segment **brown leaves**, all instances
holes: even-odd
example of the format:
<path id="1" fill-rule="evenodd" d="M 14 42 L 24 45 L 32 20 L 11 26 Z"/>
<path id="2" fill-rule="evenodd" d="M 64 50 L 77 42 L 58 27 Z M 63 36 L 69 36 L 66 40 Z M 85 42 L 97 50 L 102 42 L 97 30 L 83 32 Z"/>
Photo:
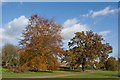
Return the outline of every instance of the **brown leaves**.
<path id="1" fill-rule="evenodd" d="M 61 56 L 63 52 L 63 49 L 61 48 L 62 44 L 61 46 L 62 40 L 61 35 L 60 35 L 62 27 L 54 22 L 53 20 L 49 20 L 38 16 L 39 15 L 33 15 L 29 20 L 29 24 L 26 29 L 23 33 L 23 35 L 21 35 L 25 38 L 20 41 L 20 45 L 23 47 L 20 52 L 21 54 L 21 64 L 23 65 L 27 63 L 27 65 L 30 64 L 28 65 L 30 66 L 26 66 L 33 70 L 50 70 L 48 69 L 53 70 L 58 68 L 57 64 L 58 66 L 57 56 Z M 51 67 L 48 67 L 49 66 Z"/>
<path id="2" fill-rule="evenodd" d="M 111 54 L 112 48 L 108 43 L 104 44 L 103 41 L 103 40 L 102 36 L 101 36 L 96 33 L 91 32 L 93 31 L 85 31 L 87 32 L 81 31 L 83 32 L 77 32 L 75 33 L 75 37 L 73 37 L 69 43 L 68 44 L 68 45 L 70 49 L 71 50 L 67 51 L 67 55 L 65 56 L 65 60 L 70 62 L 70 64 L 81 64 L 82 62 L 86 62 L 83 60 L 90 61 L 91 61 L 97 58 L 101 58 L 101 56 L 105 56 L 103 57 L 105 58 L 109 57 L 107 56 L 110 52 Z M 73 59 L 75 60 L 72 60 Z"/>

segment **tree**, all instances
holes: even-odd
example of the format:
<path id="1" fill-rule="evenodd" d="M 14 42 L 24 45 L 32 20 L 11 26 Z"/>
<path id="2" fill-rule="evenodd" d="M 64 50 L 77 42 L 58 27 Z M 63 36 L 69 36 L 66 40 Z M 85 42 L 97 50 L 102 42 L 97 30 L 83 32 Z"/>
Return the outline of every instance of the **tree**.
<path id="1" fill-rule="evenodd" d="M 17 53 L 18 48 L 19 50 L 18 46 L 15 46 L 11 44 L 8 43 L 6 44 L 2 47 L 2 66 L 8 68 L 12 68 L 18 65 L 19 59 L 19 55 Z"/>
<path id="2" fill-rule="evenodd" d="M 67 64 L 70 68 L 71 69 L 75 70 L 73 69 L 77 67 L 75 57 L 78 55 L 73 55 L 73 50 L 71 48 L 70 50 L 66 50 L 66 52 L 64 54 L 64 59 L 63 57 L 61 62 L 65 61 L 66 63 L 67 61 Z"/>
<path id="3" fill-rule="evenodd" d="M 21 49 L 19 51 L 20 57 L 21 55 L 20 59 L 20 63 L 21 67 L 25 68 L 23 69 L 38 71 L 49 70 L 53 70 L 57 69 L 59 64 L 58 61 L 58 56 L 61 56 L 63 51 L 62 47 L 61 49 L 62 43 L 62 39 L 60 34 L 61 32 L 62 26 L 58 24 L 53 20 L 45 19 L 47 18 L 40 17 L 37 15 L 32 15 L 30 19 L 29 18 L 29 23 L 22 35 L 22 38 L 24 39 L 20 39 L 20 43 Z"/>
<path id="4" fill-rule="evenodd" d="M 101 36 L 96 33 L 91 32 L 93 31 L 85 31 L 87 32 L 81 31 L 83 32 L 76 32 L 74 37 L 69 41 L 71 42 L 68 42 L 68 45 L 70 49 L 69 51 L 71 52 L 68 53 L 66 53 L 64 55 L 64 59 L 67 61 L 68 60 L 67 57 L 70 57 L 70 54 L 68 54 L 71 53 L 71 58 L 72 57 L 74 56 L 74 58 L 73 58 L 74 60 L 69 60 L 70 64 L 73 64 L 73 62 L 75 66 L 76 64 L 79 68 L 79 65 L 82 65 L 82 69 L 84 72 L 85 68 L 85 67 L 88 61 L 90 62 L 91 60 L 91 62 L 96 59 L 98 58 L 101 59 L 105 59 L 109 56 L 107 55 L 112 52 L 112 47 L 107 43 L 103 43 L 104 40 L 103 40 L 102 36 Z"/>
<path id="5" fill-rule="evenodd" d="M 107 58 L 109 59 L 107 60 L 105 66 L 107 71 L 108 70 L 114 70 L 112 71 L 117 70 L 118 70 L 118 64 L 117 60 L 113 57 L 109 57 L 111 58 Z"/>

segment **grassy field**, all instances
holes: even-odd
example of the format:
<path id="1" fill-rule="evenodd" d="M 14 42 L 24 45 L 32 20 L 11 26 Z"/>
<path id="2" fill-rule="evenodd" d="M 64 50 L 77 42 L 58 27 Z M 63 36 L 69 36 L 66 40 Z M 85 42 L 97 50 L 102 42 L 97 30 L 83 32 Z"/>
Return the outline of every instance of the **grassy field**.
<path id="1" fill-rule="evenodd" d="M 9 72 L 7 69 L 2 69 L 2 77 L 5 78 L 17 78 L 26 77 L 30 77 L 34 76 L 32 77 L 39 76 L 52 76 L 59 75 L 63 74 L 61 75 L 68 74 L 80 74 L 76 76 L 77 75 L 71 76 L 57 77 L 60 78 L 118 78 L 117 75 L 118 77 L 118 72 L 116 71 L 108 71 L 94 70 L 86 72 L 81 72 L 73 71 L 75 72 L 71 71 L 61 71 L 47 72 L 32 72 L 18 73 Z"/>
<path id="2" fill-rule="evenodd" d="M 95 73 L 89 73 L 81 74 L 77 76 L 68 76 L 62 78 L 118 78 L 118 72 L 116 71 L 107 71 L 95 70 L 97 71 L 92 71 Z"/>
<path id="3" fill-rule="evenodd" d="M 16 73 L 10 72 L 10 71 L 6 69 L 2 69 L 2 77 L 5 78 L 18 78 L 23 77 L 36 76 L 50 76 L 62 74 L 69 74 L 74 73 L 71 71 L 61 71 L 47 72 L 30 72 L 20 73 Z M 75 73 L 79 73 L 81 72 L 73 72 Z"/>

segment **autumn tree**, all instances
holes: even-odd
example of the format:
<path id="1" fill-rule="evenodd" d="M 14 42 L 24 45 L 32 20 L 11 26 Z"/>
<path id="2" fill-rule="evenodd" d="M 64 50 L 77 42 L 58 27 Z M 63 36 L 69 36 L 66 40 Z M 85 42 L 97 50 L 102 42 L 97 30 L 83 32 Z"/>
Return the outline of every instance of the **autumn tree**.
<path id="1" fill-rule="evenodd" d="M 62 26 L 58 24 L 53 20 L 52 19 L 50 20 L 37 15 L 32 15 L 30 19 L 29 20 L 28 26 L 27 26 L 25 31 L 22 34 L 22 40 L 21 38 L 20 43 L 21 49 L 19 51 L 20 57 L 21 55 L 20 59 L 20 63 L 21 67 L 25 68 L 24 69 L 37 71 L 52 70 L 56 70 L 59 66 L 58 60 L 58 56 L 60 57 L 62 55 L 63 49 L 61 48 L 62 44 L 62 39 L 60 34 L 61 32 Z"/>
<path id="2" fill-rule="evenodd" d="M 112 57 L 108 58 L 108 59 L 105 64 L 106 70 L 110 70 L 115 71 L 113 70 L 118 70 L 118 64 L 117 60 L 113 57 Z"/>
<path id="3" fill-rule="evenodd" d="M 98 33 L 94 33 L 91 31 L 85 31 L 87 32 L 81 31 L 83 32 L 76 32 L 74 37 L 69 41 L 71 42 L 68 42 L 68 45 L 70 50 L 68 51 L 64 54 L 64 58 L 63 59 L 70 62 L 69 63 L 69 64 L 73 64 L 75 66 L 77 65 L 79 68 L 79 65 L 82 65 L 82 69 L 84 72 L 86 64 L 89 62 L 91 62 L 98 58 L 101 59 L 102 59 L 106 60 L 108 56 L 108 54 L 112 52 L 112 48 L 109 44 L 104 42 L 104 40 L 101 35 L 96 34 Z M 70 59 L 71 58 L 73 59 Z"/>
<path id="4" fill-rule="evenodd" d="M 64 62 L 65 61 L 70 68 L 71 69 L 73 69 L 73 71 L 75 67 L 76 69 L 77 65 L 76 66 L 77 63 L 75 57 L 77 57 L 77 55 L 73 55 L 73 51 L 75 50 L 71 49 L 70 50 L 66 50 L 66 52 L 65 52 L 63 57 L 65 57 L 61 59 L 61 62 Z"/>
<path id="5" fill-rule="evenodd" d="M 19 47 L 9 43 L 5 44 L 2 48 L 2 66 L 8 68 L 12 68 L 18 66 L 19 59 L 19 55 L 17 53 L 17 49 L 18 51 Z"/>

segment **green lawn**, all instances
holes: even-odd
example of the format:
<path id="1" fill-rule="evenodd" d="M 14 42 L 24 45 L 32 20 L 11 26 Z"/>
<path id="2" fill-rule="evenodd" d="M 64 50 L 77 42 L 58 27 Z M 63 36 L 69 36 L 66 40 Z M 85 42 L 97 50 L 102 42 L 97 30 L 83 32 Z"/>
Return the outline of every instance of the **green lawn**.
<path id="1" fill-rule="evenodd" d="M 18 78 L 23 77 L 36 76 L 47 76 L 54 75 L 65 74 L 69 74 L 74 73 L 70 71 L 61 71 L 47 72 L 31 72 L 19 73 L 15 73 L 11 72 L 6 69 L 2 69 L 2 77 L 5 78 Z M 73 72 L 75 73 L 79 73 L 81 72 Z"/>
<path id="2" fill-rule="evenodd" d="M 32 72 L 18 73 L 9 72 L 7 69 L 2 69 L 2 77 L 5 78 L 16 78 L 27 77 L 32 76 L 30 77 L 39 76 L 49 76 L 58 75 L 63 74 L 61 75 L 66 74 L 75 74 L 73 73 L 78 74 L 80 75 L 76 76 L 70 76 L 58 77 L 61 78 L 117 78 L 118 72 L 116 71 L 108 71 L 96 70 L 85 72 L 81 72 L 73 71 L 75 72 L 71 71 L 61 71 L 47 72 Z"/>
<path id="3" fill-rule="evenodd" d="M 118 71 L 107 71 L 98 70 L 94 71 L 96 73 L 83 73 L 85 74 L 81 73 L 80 75 L 76 76 L 72 76 L 60 77 L 63 78 L 118 78 Z"/>

